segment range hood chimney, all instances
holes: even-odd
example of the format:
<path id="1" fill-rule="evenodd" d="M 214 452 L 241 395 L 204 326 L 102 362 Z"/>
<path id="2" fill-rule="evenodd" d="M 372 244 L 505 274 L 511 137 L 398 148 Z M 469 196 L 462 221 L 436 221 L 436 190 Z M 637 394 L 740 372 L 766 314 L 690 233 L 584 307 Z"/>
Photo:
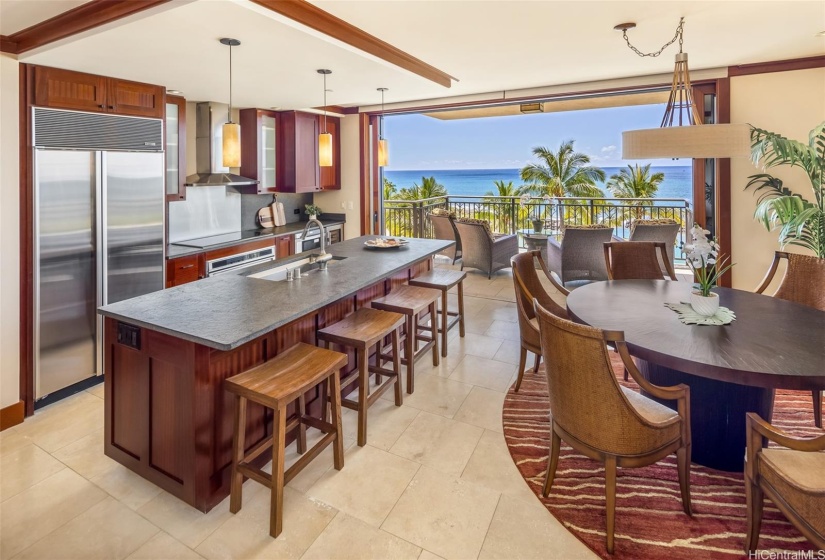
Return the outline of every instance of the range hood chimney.
<path id="1" fill-rule="evenodd" d="M 228 121 L 228 105 L 214 102 L 201 102 L 196 104 L 196 174 L 187 176 L 185 185 L 189 187 L 206 186 L 236 186 L 257 185 L 259 181 L 231 173 L 228 167 L 222 167 L 222 124 Z"/>

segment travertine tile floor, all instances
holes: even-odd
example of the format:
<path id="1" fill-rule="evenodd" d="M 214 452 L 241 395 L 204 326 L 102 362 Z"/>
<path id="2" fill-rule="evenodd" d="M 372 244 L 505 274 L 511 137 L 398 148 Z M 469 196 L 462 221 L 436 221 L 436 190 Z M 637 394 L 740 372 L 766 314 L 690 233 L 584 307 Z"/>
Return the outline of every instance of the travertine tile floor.
<path id="1" fill-rule="evenodd" d="M 415 395 L 405 395 L 404 406 L 394 407 L 389 393 L 369 410 L 369 444 L 362 448 L 354 445 L 355 413 L 345 409 L 345 469 L 333 470 L 330 447 L 288 485 L 285 495 L 284 533 L 275 541 L 268 536 L 268 491 L 252 481 L 245 483 L 243 509 L 236 516 L 228 512 L 228 499 L 204 515 L 103 455 L 103 397 L 102 384 L 44 409 L 21 425 L 0 434 L 0 558 L 50 559 L 230 559 L 262 558 L 346 559 L 596 558 L 559 524 L 533 496 L 511 460 L 502 435 L 501 410 L 506 390 L 514 382 L 518 357 L 518 340 L 512 279 L 508 271 L 500 271 L 492 280 L 472 271 L 465 282 L 467 334 L 462 340 L 451 330 L 448 358 L 436 369 L 425 357 L 418 363 Z M 293 444 L 288 461 L 297 458 Z"/>

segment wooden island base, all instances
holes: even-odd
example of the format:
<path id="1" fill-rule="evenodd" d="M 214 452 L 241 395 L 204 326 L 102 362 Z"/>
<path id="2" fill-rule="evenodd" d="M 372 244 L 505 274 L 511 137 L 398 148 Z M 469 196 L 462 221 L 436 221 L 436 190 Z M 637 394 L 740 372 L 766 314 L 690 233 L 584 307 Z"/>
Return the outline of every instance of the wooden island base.
<path id="1" fill-rule="evenodd" d="M 389 293 L 395 287 L 431 269 L 432 260 L 428 258 L 413 263 L 409 268 L 274 330 L 231 351 L 222 351 L 146 328 L 139 328 L 139 350 L 117 342 L 117 319 L 105 317 L 105 454 L 155 484 L 201 511 L 207 512 L 229 494 L 233 428 L 233 399 L 223 388 L 223 380 L 265 362 L 298 342 L 316 345 L 316 330 L 341 320 L 350 313 Z M 271 413 L 253 403 L 248 403 L 246 437 L 247 449 L 254 447 L 271 433 Z M 316 388 L 306 394 L 307 405 L 312 414 L 319 414 L 326 395 Z M 350 351 L 345 374 L 358 368 L 355 354 Z M 345 392 L 356 389 L 352 384 Z"/>

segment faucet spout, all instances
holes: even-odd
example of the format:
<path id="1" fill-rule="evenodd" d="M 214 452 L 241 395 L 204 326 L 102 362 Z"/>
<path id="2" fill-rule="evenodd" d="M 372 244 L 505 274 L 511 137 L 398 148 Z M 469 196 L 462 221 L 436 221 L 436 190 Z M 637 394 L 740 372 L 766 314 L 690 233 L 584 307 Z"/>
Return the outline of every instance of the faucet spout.
<path id="1" fill-rule="evenodd" d="M 332 256 L 326 252 L 326 233 L 324 225 L 316 218 L 310 218 L 305 227 L 303 233 L 304 238 L 311 226 L 316 225 L 320 230 L 320 254 L 310 256 L 311 262 L 319 262 L 323 264 L 332 259 Z"/>

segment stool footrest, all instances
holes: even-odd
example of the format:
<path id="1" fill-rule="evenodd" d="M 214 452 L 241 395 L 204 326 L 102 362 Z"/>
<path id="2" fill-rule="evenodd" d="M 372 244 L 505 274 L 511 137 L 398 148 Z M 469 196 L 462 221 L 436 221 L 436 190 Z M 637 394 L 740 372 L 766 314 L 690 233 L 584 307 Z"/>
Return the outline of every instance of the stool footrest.
<path id="1" fill-rule="evenodd" d="M 247 453 L 244 454 L 244 463 L 250 463 L 265 451 L 272 447 L 273 443 L 273 437 L 268 437 L 260 442 L 252 449 Z"/>
<path id="2" fill-rule="evenodd" d="M 308 450 L 289 468 L 284 473 L 284 484 L 289 483 L 305 466 L 322 452 L 328 445 L 334 441 L 336 433 L 326 433 L 313 447 Z M 339 437 L 343 437 L 342 433 Z"/>
<path id="3" fill-rule="evenodd" d="M 248 478 L 249 478 L 269 488 L 272 488 L 272 484 L 271 475 L 256 467 L 252 466 L 245 462 L 243 462 L 238 464 L 238 471 Z"/>
<path id="4" fill-rule="evenodd" d="M 313 417 L 304 415 L 302 418 L 302 422 L 306 425 L 317 429 L 327 434 L 334 432 L 334 427 L 332 424 L 318 418 Z"/>

